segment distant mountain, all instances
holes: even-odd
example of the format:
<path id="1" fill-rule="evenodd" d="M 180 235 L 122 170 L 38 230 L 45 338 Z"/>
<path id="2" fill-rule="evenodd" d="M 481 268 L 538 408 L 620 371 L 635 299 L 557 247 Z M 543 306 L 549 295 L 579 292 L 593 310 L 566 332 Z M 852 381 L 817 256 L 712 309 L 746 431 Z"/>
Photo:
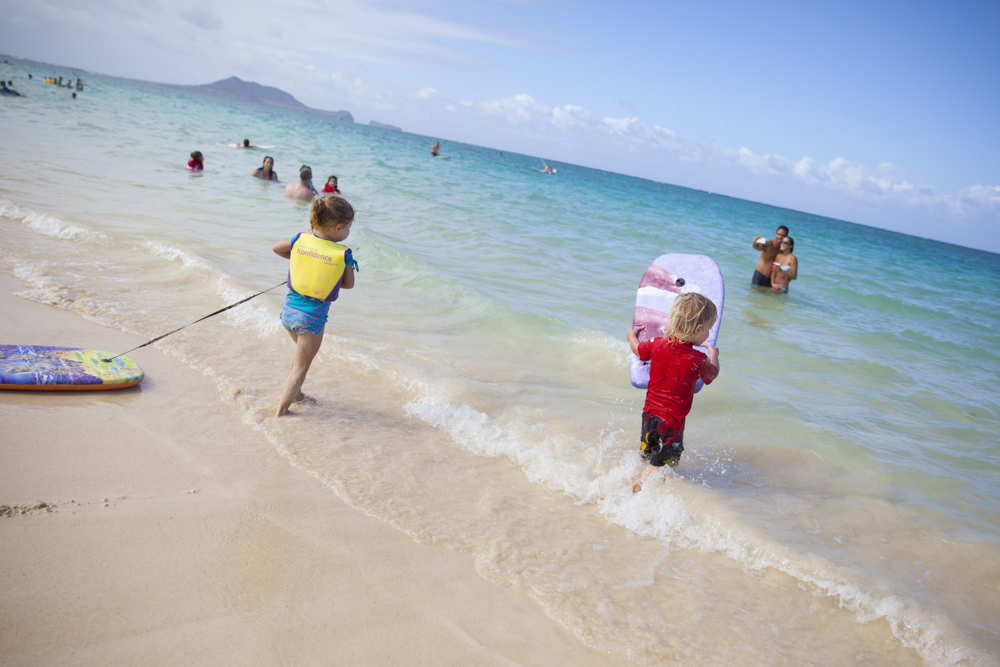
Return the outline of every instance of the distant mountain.
<path id="1" fill-rule="evenodd" d="M 349 111 L 327 111 L 310 108 L 298 101 L 291 95 L 279 89 L 241 80 L 236 76 L 209 84 L 190 86 L 171 86 L 192 92 L 235 101 L 265 106 L 299 111 L 329 117 L 353 123 L 354 119 Z"/>
<path id="2" fill-rule="evenodd" d="M 389 124 L 382 123 L 374 120 L 369 121 L 369 126 L 393 131 L 401 131 L 403 130 L 399 127 Z"/>

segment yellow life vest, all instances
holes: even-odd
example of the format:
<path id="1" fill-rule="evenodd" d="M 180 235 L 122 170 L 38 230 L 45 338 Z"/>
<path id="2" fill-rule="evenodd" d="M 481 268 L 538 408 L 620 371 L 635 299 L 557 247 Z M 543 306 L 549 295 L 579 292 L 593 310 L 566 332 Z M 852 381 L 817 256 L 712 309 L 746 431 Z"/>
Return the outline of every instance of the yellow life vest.
<path id="1" fill-rule="evenodd" d="M 292 240 L 289 274 L 287 283 L 290 288 L 301 295 L 323 301 L 335 301 L 338 296 L 346 266 L 345 258 L 350 251 L 347 247 L 333 241 L 317 237 L 310 233 L 301 233 Z"/>

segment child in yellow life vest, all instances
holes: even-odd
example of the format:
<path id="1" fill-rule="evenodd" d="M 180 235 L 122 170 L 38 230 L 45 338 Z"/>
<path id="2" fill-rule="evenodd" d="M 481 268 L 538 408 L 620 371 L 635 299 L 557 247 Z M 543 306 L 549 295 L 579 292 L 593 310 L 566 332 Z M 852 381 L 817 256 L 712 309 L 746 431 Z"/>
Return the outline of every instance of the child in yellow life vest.
<path id="1" fill-rule="evenodd" d="M 276 415 L 280 417 L 289 414 L 290 403 L 304 399 L 301 388 L 311 364 L 321 346 L 330 305 L 339 295 L 340 289 L 354 288 L 357 262 L 353 260 L 351 250 L 340 244 L 348 238 L 355 214 L 353 207 L 343 198 L 335 196 L 323 196 L 313 200 L 310 215 L 311 230 L 274 244 L 272 250 L 280 256 L 290 260 L 288 279 L 289 290 L 281 316 L 281 322 L 296 344 L 292 365 Z"/>

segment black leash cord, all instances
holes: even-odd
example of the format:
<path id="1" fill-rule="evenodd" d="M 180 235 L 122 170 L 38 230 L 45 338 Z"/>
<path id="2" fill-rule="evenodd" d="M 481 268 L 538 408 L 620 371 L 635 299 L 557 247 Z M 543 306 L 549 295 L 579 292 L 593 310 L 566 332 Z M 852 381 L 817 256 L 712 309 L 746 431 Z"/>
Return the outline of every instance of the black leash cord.
<path id="1" fill-rule="evenodd" d="M 214 312 L 179 328 L 159 336 L 125 352 L 110 358 L 100 360 L 106 364 L 117 358 L 158 341 L 189 326 L 219 314 L 244 303 L 254 298 L 279 287 L 286 284 L 285 280 L 279 284 L 248 297 Z"/>

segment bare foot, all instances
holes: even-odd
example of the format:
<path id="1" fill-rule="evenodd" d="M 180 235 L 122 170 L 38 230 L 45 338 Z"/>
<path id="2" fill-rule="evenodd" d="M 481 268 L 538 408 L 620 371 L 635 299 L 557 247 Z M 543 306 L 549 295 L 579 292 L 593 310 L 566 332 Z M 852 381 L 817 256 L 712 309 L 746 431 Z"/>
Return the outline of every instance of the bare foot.
<path id="1" fill-rule="evenodd" d="M 317 402 L 313 396 L 306 394 L 300 391 L 297 397 L 292 402 L 301 402 L 313 404 Z"/>
<path id="2" fill-rule="evenodd" d="M 274 417 L 280 417 L 294 414 L 291 410 L 287 409 L 287 408 L 283 410 L 279 409 L 274 415 Z"/>
<path id="3" fill-rule="evenodd" d="M 634 480 L 632 484 L 632 490 L 634 494 L 640 491 L 644 480 L 657 468 L 651 465 L 647 465 L 644 469 Z"/>

